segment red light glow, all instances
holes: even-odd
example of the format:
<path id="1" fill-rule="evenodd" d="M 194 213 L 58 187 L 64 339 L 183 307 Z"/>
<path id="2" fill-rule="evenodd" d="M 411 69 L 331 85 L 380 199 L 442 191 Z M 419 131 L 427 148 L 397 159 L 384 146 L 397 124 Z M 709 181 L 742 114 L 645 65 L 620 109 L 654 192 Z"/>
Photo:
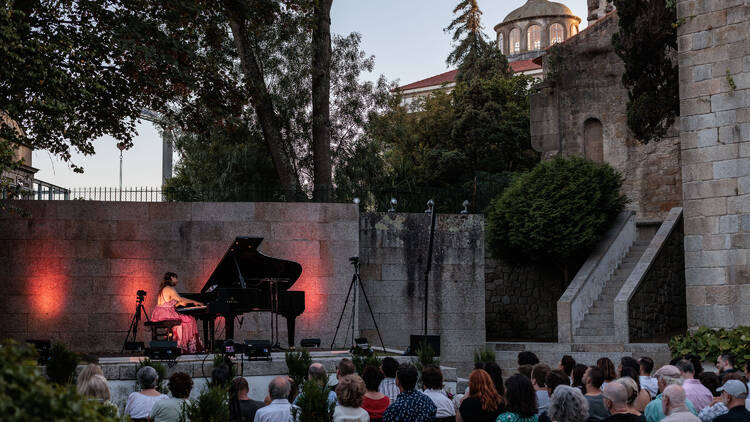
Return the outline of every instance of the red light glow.
<path id="1" fill-rule="evenodd" d="M 41 258 L 33 264 L 35 264 L 29 275 L 27 281 L 29 300 L 32 308 L 37 316 L 44 319 L 50 319 L 58 317 L 65 308 L 68 300 L 69 279 L 65 274 L 64 268 L 68 261 L 57 258 Z"/>

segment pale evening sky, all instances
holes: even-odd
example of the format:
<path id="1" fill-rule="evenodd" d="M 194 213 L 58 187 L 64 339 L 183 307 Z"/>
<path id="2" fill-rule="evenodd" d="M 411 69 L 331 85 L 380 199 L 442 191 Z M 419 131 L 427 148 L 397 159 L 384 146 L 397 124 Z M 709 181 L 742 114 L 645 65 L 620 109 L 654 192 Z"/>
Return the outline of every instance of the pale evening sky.
<path id="1" fill-rule="evenodd" d="M 452 10 L 458 0 L 334 0 L 332 11 L 332 32 L 340 35 L 358 31 L 363 35 L 362 47 L 367 54 L 375 56 L 375 71 L 363 77 L 374 80 L 380 73 L 390 80 L 399 80 L 401 85 L 435 75 L 449 70 L 444 62 L 451 49 L 451 36 L 442 30 L 452 21 Z M 85 174 L 74 174 L 67 165 L 44 151 L 34 151 L 33 166 L 39 169 L 36 178 L 64 187 L 118 187 L 119 152 L 113 138 L 103 137 L 95 142 L 96 154 L 92 156 L 74 155 L 75 163 L 84 166 Z M 157 187 L 161 185 L 161 138 L 152 123 L 144 122 L 138 125 L 138 135 L 134 141 L 134 148 L 124 152 L 123 171 L 123 187 Z M 526 0 L 479 0 L 485 33 L 494 40 L 495 34 L 492 28 L 513 10 L 524 4 Z M 587 0 L 562 0 L 582 20 L 581 29 L 586 27 Z"/>

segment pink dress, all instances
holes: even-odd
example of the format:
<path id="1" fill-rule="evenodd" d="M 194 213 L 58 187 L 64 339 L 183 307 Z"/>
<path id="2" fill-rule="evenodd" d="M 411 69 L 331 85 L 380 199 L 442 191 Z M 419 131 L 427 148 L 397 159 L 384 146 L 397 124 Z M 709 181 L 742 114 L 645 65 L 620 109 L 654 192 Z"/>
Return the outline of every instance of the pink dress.
<path id="1" fill-rule="evenodd" d="M 181 324 L 173 327 L 174 339 L 182 350 L 187 353 L 196 353 L 203 350 L 203 346 L 200 341 L 199 334 L 196 322 L 193 317 L 178 313 L 175 308 L 177 301 L 173 299 L 168 302 L 156 306 L 153 311 L 151 317 L 151 321 L 177 320 L 181 321 Z"/>

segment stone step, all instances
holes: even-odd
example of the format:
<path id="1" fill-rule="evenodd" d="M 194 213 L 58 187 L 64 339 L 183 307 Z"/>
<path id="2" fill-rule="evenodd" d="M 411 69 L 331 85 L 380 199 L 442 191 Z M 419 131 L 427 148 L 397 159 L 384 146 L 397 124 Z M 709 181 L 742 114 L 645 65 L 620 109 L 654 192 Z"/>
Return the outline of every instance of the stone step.
<path id="1" fill-rule="evenodd" d="M 585 319 L 581 323 L 579 329 L 592 329 L 608 327 L 609 328 L 614 328 L 614 321 L 610 319 L 611 320 L 595 320 Z"/>
<path id="2" fill-rule="evenodd" d="M 593 335 L 573 335 L 573 343 L 615 343 L 614 335 L 605 336 Z"/>
<path id="3" fill-rule="evenodd" d="M 591 313 L 587 313 L 585 316 L 583 323 L 587 322 L 588 321 L 594 322 L 599 321 L 613 321 L 613 313 L 611 312 L 609 313 L 597 313 L 595 314 Z"/>
<path id="4" fill-rule="evenodd" d="M 575 330 L 574 336 L 609 336 L 614 337 L 614 323 L 610 326 L 602 326 L 594 328 L 579 328 Z"/>

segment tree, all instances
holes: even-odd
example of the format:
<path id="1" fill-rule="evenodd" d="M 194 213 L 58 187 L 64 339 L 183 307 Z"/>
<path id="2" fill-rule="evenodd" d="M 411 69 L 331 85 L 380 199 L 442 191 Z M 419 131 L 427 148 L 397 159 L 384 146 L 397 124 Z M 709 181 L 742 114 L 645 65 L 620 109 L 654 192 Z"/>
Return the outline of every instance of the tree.
<path id="1" fill-rule="evenodd" d="M 674 1 L 666 0 L 615 0 L 619 21 L 619 30 L 613 37 L 612 41 L 616 52 L 626 65 L 622 80 L 624 85 L 629 91 L 629 100 L 627 106 L 628 126 L 639 141 L 646 143 L 663 137 L 679 115 L 679 70 L 677 60 L 677 32 L 676 5 Z"/>
<path id="2" fill-rule="evenodd" d="M 314 7 L 314 25 L 312 39 L 313 48 L 312 71 L 312 110 L 313 120 L 312 125 L 314 176 L 313 180 L 314 190 L 314 199 L 318 201 L 326 200 L 331 196 L 333 188 L 332 179 L 331 140 L 330 97 L 331 47 L 331 38 L 330 27 L 331 23 L 330 12 L 333 0 L 318 0 Z"/>
<path id="3" fill-rule="evenodd" d="M 597 164 L 579 157 L 556 157 L 539 164 L 529 172 L 519 175 L 507 190 L 493 202 L 488 212 L 487 241 L 494 254 L 516 264 L 542 263 L 547 265 L 554 264 L 564 273 L 565 280 L 569 281 L 568 267 L 583 258 L 607 231 L 619 212 L 624 209 L 628 199 L 620 193 L 623 178 L 617 171 L 607 164 Z"/>

